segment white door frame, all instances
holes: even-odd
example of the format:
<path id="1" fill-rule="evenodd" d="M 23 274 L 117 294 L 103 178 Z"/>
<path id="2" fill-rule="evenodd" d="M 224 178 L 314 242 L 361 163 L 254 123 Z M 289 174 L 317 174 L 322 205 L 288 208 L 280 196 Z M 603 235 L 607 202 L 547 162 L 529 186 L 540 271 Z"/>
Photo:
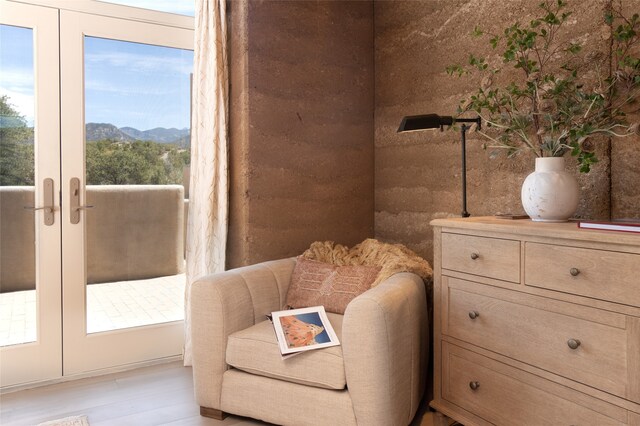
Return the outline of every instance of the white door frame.
<path id="1" fill-rule="evenodd" d="M 39 210 L 35 212 L 36 289 L 37 341 L 0 348 L 0 385 L 3 389 L 18 385 L 59 378 L 62 374 L 61 309 L 61 258 L 60 165 L 59 161 L 50 161 L 60 157 L 59 61 L 58 38 L 58 11 L 54 9 L 9 2 L 0 0 L 0 23 L 33 29 L 34 40 L 35 114 L 34 121 L 35 203 L 38 208 L 43 205 L 43 180 L 50 177 L 54 183 L 54 224 L 49 226 L 44 225 L 44 210 Z"/>
<path id="2" fill-rule="evenodd" d="M 82 212 L 79 225 L 71 225 L 69 217 L 69 181 L 71 177 L 79 177 L 84 190 L 84 132 L 83 41 L 85 35 L 193 50 L 193 18 L 89 0 L 0 0 L 0 23 L 34 29 L 34 64 L 36 108 L 34 121 L 36 146 L 35 157 L 36 205 L 42 204 L 42 180 L 50 176 L 54 181 L 55 224 L 45 227 L 41 210 L 36 215 L 36 249 L 37 317 L 38 335 L 36 342 L 0 348 L 0 386 L 3 391 L 35 384 L 114 371 L 181 356 L 184 335 L 183 321 L 90 334 L 86 334 L 86 291 L 85 216 Z"/>
<path id="3" fill-rule="evenodd" d="M 188 29 L 194 29 L 194 17 L 160 11 L 122 5 L 114 3 L 109 3 L 109 0 L 100 1 L 90 0 L 6 0 L 11 2 L 37 5 L 63 10 L 75 11 L 104 16 L 109 16 L 134 21 L 153 23 L 162 25 Z"/>

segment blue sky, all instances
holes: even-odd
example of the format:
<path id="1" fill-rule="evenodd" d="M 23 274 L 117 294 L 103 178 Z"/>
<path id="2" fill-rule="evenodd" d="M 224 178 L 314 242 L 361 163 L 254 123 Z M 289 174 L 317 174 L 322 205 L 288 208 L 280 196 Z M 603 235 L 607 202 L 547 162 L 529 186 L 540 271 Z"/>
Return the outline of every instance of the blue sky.
<path id="1" fill-rule="evenodd" d="M 32 30 L 18 27 L 0 25 L 0 95 L 8 95 L 9 103 L 24 116 L 30 126 L 33 124 L 34 108 L 34 83 Z"/>
<path id="2" fill-rule="evenodd" d="M 85 37 L 85 122 L 111 123 L 119 127 L 133 127 L 143 131 L 157 127 L 174 128 L 189 128 L 190 110 L 190 77 L 193 61 L 193 51 L 90 37 Z"/>
<path id="3" fill-rule="evenodd" d="M 85 37 L 85 121 L 110 123 L 120 127 L 133 127 L 143 131 L 158 127 L 188 128 L 190 118 L 190 77 L 193 61 L 193 51 L 113 40 Z M 0 24 L 0 94 L 9 96 L 9 101 L 26 119 L 29 125 L 33 125 L 34 109 L 34 83 L 32 30 Z M 173 12 L 189 14 L 187 9 L 179 9 L 180 5 L 193 7 L 191 2 L 175 2 Z M 143 0 L 129 0 L 139 6 L 145 5 Z M 148 4 L 158 5 L 158 1 L 154 0 Z"/>

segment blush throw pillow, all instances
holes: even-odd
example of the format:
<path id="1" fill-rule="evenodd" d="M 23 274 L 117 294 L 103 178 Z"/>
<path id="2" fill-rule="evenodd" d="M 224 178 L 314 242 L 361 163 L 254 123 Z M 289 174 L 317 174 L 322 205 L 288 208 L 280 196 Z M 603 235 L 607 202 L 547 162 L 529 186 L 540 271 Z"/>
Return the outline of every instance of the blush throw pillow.
<path id="1" fill-rule="evenodd" d="M 298 256 L 286 298 L 286 306 L 293 308 L 301 308 L 322 305 L 327 312 L 344 314 L 347 306 L 350 301 L 370 288 L 380 273 L 381 267 L 356 265 L 338 266 L 306 259 Z"/>

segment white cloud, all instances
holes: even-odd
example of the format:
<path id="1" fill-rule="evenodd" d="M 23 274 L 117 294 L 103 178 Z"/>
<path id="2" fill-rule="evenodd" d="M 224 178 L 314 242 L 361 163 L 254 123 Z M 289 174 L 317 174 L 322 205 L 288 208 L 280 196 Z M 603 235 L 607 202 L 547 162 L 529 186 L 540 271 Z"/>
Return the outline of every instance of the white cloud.
<path id="1" fill-rule="evenodd" d="M 14 91 L 0 85 L 0 95 L 8 95 L 8 103 L 26 119 L 28 126 L 33 126 L 35 111 L 35 105 L 33 93 L 29 94 Z"/>
<path id="2" fill-rule="evenodd" d="M 20 67 L 8 67 L 3 65 L 0 83 L 5 88 L 9 88 L 12 90 L 23 93 L 33 93 L 34 83 L 34 74 L 32 68 Z"/>
<path id="3" fill-rule="evenodd" d="M 174 87 L 165 87 L 165 88 L 135 85 L 136 86 L 128 87 L 121 81 L 116 83 L 112 82 L 103 81 L 93 78 L 86 81 L 85 86 L 85 90 L 90 91 L 96 91 L 119 94 L 120 95 L 143 95 L 160 96 L 176 94 L 180 93 L 180 88 Z"/>
<path id="4" fill-rule="evenodd" d="M 145 55 L 121 52 L 106 52 L 102 53 L 90 53 L 85 55 L 85 59 L 87 66 L 97 66 L 102 67 L 107 66 L 124 68 L 136 72 L 161 73 L 167 73 L 168 70 L 171 73 L 190 74 L 192 70 L 192 63 L 178 58 L 163 56 L 153 55 Z"/>

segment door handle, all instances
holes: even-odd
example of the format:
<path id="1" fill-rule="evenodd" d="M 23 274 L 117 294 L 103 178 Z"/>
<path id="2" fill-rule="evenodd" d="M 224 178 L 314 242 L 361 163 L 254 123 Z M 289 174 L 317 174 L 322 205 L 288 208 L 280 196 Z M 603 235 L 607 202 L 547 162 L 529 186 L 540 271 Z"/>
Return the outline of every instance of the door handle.
<path id="1" fill-rule="evenodd" d="M 72 178 L 70 181 L 70 220 L 71 224 L 78 224 L 80 221 L 80 211 L 92 208 L 95 206 L 85 205 L 80 205 L 80 182 L 79 178 Z"/>
<path id="2" fill-rule="evenodd" d="M 29 206 L 24 206 L 24 209 L 33 211 L 44 210 L 44 223 L 46 226 L 50 226 L 54 224 L 55 220 L 55 216 L 54 214 L 55 210 L 54 201 L 54 183 L 52 178 L 45 178 L 43 181 L 43 197 L 45 205 L 41 207 Z"/>

